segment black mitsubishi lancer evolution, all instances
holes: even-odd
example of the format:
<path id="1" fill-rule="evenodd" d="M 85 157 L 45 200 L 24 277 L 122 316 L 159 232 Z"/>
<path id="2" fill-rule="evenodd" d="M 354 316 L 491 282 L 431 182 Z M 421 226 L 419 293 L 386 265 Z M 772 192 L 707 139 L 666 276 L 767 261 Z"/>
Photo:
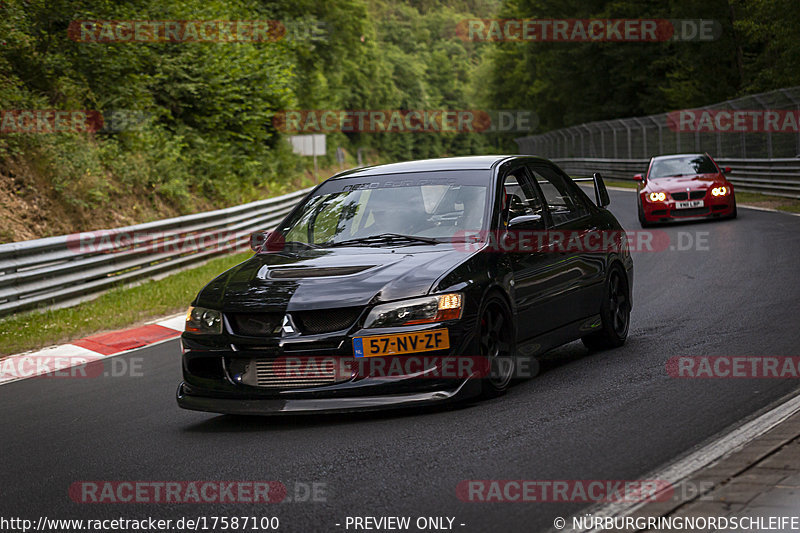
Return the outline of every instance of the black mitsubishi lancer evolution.
<path id="1" fill-rule="evenodd" d="M 592 350 L 619 347 L 627 338 L 632 301 L 632 261 L 623 228 L 606 207 L 610 201 L 600 174 L 593 175 L 593 199 L 553 162 L 531 156 L 478 156 L 406 162 L 351 170 L 336 175 L 314 188 L 273 231 L 254 235 L 256 255 L 220 275 L 200 291 L 188 311 L 182 340 L 184 380 L 177 390 L 178 404 L 185 409 L 232 414 L 279 414 L 357 411 L 433 404 L 504 394 L 523 360 L 579 338 Z M 615 238 L 589 239 L 591 232 Z"/>

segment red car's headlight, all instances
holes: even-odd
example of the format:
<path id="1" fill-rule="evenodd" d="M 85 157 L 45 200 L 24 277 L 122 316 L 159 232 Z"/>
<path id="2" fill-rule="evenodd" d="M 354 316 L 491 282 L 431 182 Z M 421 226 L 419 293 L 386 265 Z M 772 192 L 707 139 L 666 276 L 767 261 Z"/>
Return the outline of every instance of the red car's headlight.
<path id="1" fill-rule="evenodd" d="M 731 193 L 731 189 L 730 187 L 722 186 L 723 187 L 719 187 L 713 188 L 711 192 L 713 196 L 722 196 L 727 195 Z"/>

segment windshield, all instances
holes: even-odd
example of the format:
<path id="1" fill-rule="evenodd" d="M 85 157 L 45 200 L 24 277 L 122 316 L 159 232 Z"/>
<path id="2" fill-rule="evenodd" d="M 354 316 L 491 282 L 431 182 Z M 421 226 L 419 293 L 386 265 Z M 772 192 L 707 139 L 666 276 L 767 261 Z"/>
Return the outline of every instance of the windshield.
<path id="1" fill-rule="evenodd" d="M 693 155 L 691 156 L 679 157 L 656 159 L 653 163 L 649 176 L 650 179 L 669 177 L 685 176 L 701 174 L 717 173 L 718 169 L 710 158 L 704 155 Z"/>
<path id="2" fill-rule="evenodd" d="M 320 187 L 287 222 L 280 230 L 287 243 L 294 242 L 324 246 L 355 240 L 366 240 L 377 244 L 376 237 L 381 236 L 389 240 L 407 237 L 419 237 L 418 242 L 448 241 L 458 232 L 484 230 L 488 188 L 491 176 L 490 171 L 448 171 L 442 172 L 385 175 L 331 180 Z"/>

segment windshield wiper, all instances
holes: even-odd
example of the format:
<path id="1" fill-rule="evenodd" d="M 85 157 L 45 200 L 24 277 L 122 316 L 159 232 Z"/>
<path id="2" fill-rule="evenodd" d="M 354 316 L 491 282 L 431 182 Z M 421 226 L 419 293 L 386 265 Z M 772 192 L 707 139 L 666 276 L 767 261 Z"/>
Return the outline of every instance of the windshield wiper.
<path id="1" fill-rule="evenodd" d="M 438 244 L 442 241 L 433 238 L 411 235 L 407 235 L 396 233 L 384 233 L 375 235 L 328 243 L 328 246 L 343 246 L 379 243 L 388 243 L 400 241 L 430 244 Z"/>
<path id="2" fill-rule="evenodd" d="M 286 247 L 297 245 L 313 249 L 319 248 L 321 246 L 313 243 L 309 243 L 300 241 L 287 241 L 283 243 L 285 248 Z"/>

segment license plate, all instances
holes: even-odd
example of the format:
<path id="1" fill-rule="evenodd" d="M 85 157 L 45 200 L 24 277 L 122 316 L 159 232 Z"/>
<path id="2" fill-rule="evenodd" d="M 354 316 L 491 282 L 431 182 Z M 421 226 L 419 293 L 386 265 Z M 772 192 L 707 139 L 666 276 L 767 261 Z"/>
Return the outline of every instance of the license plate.
<path id="1" fill-rule="evenodd" d="M 679 209 L 702 207 L 704 206 L 704 200 L 691 200 L 693 201 L 688 201 L 676 202 L 675 207 Z"/>
<path id="2" fill-rule="evenodd" d="M 411 333 L 353 338 L 354 353 L 355 357 L 369 357 L 422 352 L 449 349 L 449 337 L 447 328 L 428 331 Z"/>

